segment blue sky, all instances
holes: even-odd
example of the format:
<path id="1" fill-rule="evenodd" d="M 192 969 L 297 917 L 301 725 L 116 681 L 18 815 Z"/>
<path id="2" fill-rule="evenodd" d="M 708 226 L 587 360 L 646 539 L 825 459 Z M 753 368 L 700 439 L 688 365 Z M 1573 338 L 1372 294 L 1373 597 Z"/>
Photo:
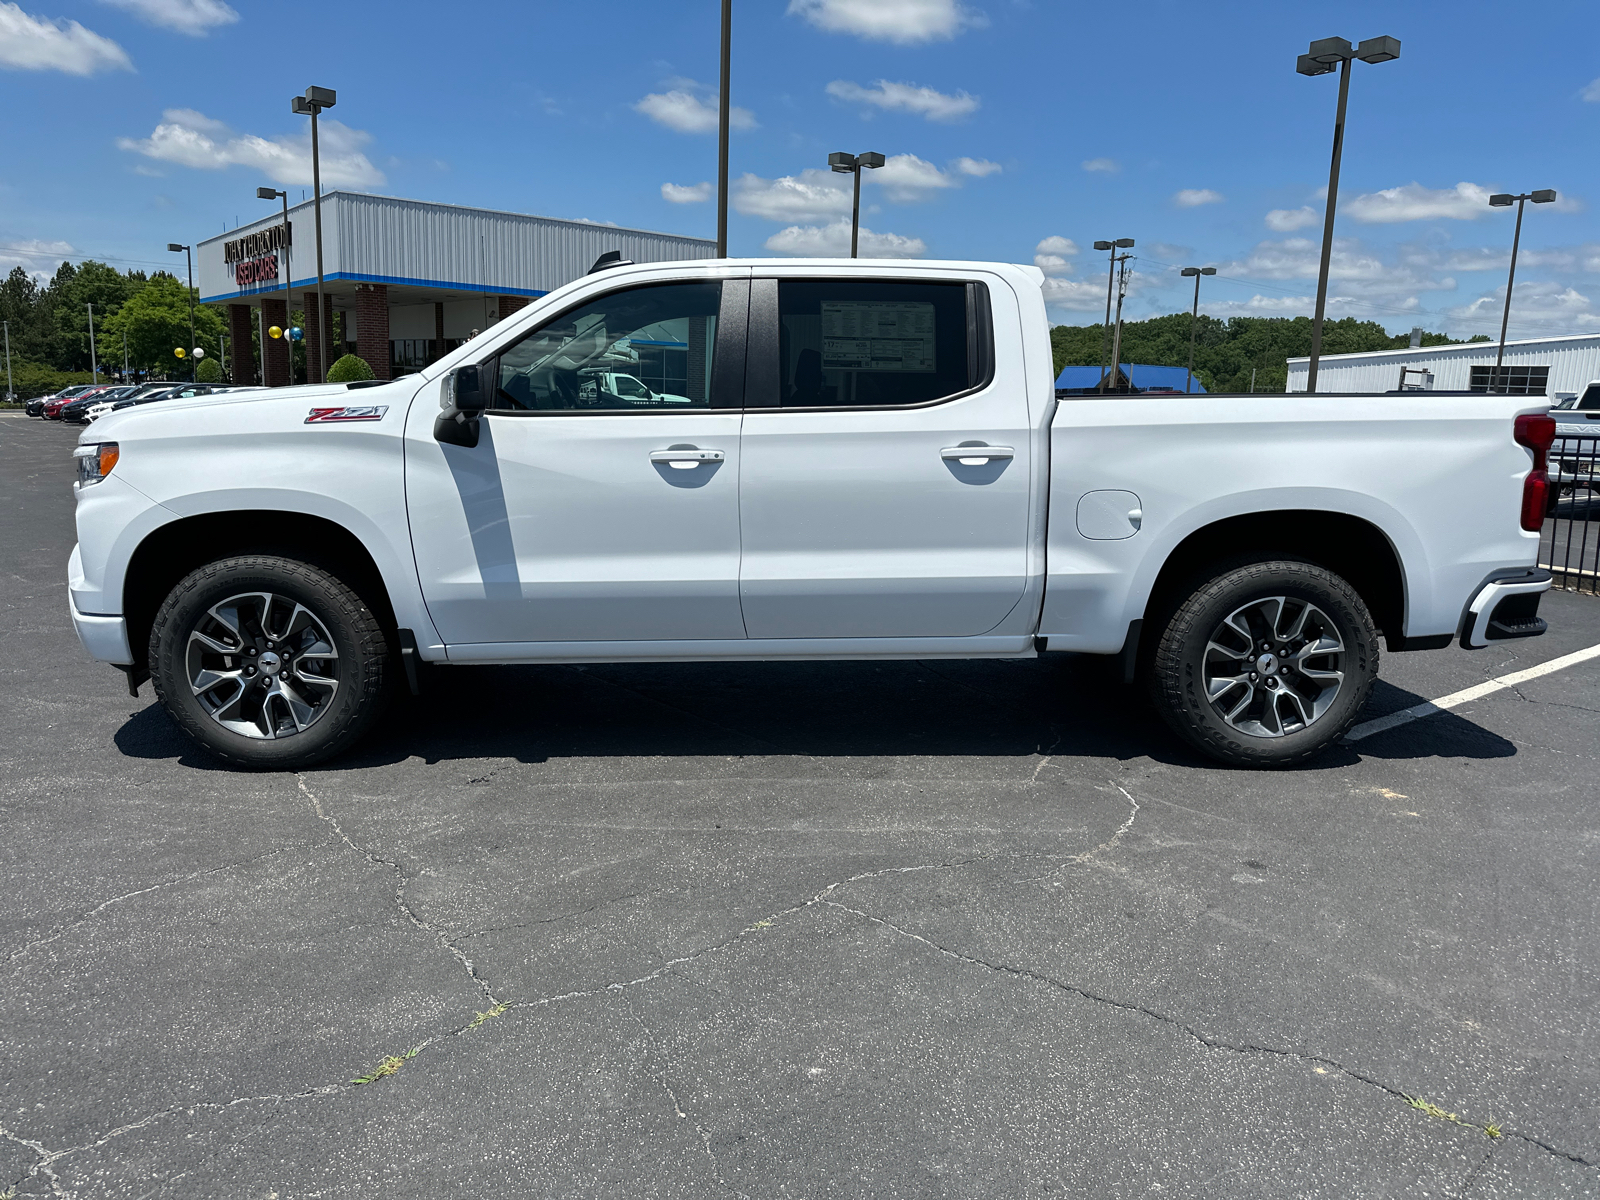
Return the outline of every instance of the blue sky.
<path id="1" fill-rule="evenodd" d="M 1120 5 L 973 0 L 735 0 L 731 249 L 736 254 L 835 252 L 847 243 L 848 179 L 825 171 L 830 150 L 879 150 L 891 160 L 864 185 L 865 253 L 1039 262 L 1054 319 L 1087 324 L 1104 311 L 1105 265 L 1094 239 L 1137 238 L 1132 317 L 1188 308 L 1179 265 L 1217 265 L 1201 307 L 1219 316 L 1299 314 L 1311 309 L 1337 79 L 1296 75 L 1293 62 L 1311 38 L 1398 36 L 1403 56 L 1385 65 L 1354 64 L 1330 312 L 1410 327 L 1497 335 L 1513 216 L 1486 206 L 1488 191 L 1557 188 L 1561 201 L 1527 210 L 1511 336 L 1600 331 L 1599 23 L 1592 3 L 1232 3 L 1222 6 L 1128 0 Z M 361 3 L 287 7 L 226 0 L 0 0 L 0 88 L 7 138 L 0 164 L 0 264 L 50 272 L 62 257 L 96 256 L 127 266 L 172 265 L 164 244 L 196 240 L 263 214 L 256 185 L 309 186 L 308 123 L 289 111 L 289 97 L 312 83 L 337 88 L 340 102 L 324 125 L 324 185 L 713 236 L 718 3 Z"/>

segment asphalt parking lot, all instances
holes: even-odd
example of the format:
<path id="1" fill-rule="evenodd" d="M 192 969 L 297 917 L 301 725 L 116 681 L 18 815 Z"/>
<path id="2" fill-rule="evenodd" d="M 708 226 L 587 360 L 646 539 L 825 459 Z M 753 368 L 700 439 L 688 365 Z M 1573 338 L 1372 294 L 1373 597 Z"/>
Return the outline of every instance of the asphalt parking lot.
<path id="1" fill-rule="evenodd" d="M 69 450 L 76 430 L 0 414 L 0 858 L 8 885 L 0 909 L 0 1194 L 96 1197 L 785 1196 L 1538 1197 L 1600 1195 L 1600 657 L 1368 737 L 1293 773 L 1243 773 L 1197 760 L 1094 661 L 441 669 L 352 755 L 298 775 L 234 774 L 190 748 L 152 701 L 82 654 L 67 617 L 64 572 L 73 537 Z M 1501 649 L 1386 656 L 1372 718 L 1600 643 L 1600 599 L 1552 593 L 1547 637 Z"/>

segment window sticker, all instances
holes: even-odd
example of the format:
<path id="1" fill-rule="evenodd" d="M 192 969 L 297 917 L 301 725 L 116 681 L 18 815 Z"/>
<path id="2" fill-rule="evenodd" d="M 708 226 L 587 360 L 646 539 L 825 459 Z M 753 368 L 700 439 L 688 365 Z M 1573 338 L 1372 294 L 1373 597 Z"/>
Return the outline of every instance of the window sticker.
<path id="1" fill-rule="evenodd" d="M 935 372 L 935 306 L 932 302 L 824 301 L 820 304 L 823 370 L 925 372 Z"/>

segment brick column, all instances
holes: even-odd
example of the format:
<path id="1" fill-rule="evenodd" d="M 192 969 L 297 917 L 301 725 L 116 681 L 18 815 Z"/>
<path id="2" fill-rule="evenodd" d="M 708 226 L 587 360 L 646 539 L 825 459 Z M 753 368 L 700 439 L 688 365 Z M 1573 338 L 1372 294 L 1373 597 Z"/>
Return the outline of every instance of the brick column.
<path id="1" fill-rule="evenodd" d="M 499 320 L 504 321 L 529 304 L 528 297 L 501 295 L 498 299 Z"/>
<path id="2" fill-rule="evenodd" d="M 254 312 L 250 305 L 230 304 L 228 308 L 228 320 L 231 355 L 231 369 L 233 384 L 239 385 L 256 383 L 255 357 L 253 351 Z"/>
<path id="3" fill-rule="evenodd" d="M 377 379 L 390 379 L 390 347 L 389 310 L 387 298 L 387 286 L 382 284 L 358 284 L 357 289 L 357 354 L 368 363 Z"/>
<path id="4" fill-rule="evenodd" d="M 287 299 L 264 298 L 262 302 L 262 314 L 264 321 L 262 354 L 263 362 L 264 382 L 270 387 L 286 386 L 290 383 Z M 282 339 L 272 339 L 264 330 L 276 326 L 285 331 Z"/>
<path id="5" fill-rule="evenodd" d="M 327 348 L 326 365 L 331 368 L 338 356 L 330 342 L 332 325 L 332 297 L 324 295 L 323 312 L 319 321 L 315 291 L 309 291 L 303 294 L 303 308 L 308 382 L 317 383 L 324 382 L 320 370 L 316 348 L 319 336 Z"/>
<path id="6" fill-rule="evenodd" d="M 445 351 L 444 314 L 444 302 L 435 302 L 435 337 L 430 348 L 430 361 L 436 361 L 444 356 Z"/>

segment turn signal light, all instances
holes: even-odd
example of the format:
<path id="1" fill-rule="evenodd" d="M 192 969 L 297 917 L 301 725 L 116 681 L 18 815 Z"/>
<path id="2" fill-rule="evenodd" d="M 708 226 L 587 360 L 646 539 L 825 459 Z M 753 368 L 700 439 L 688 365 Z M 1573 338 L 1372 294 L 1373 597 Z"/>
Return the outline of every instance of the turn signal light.
<path id="1" fill-rule="evenodd" d="M 119 459 L 119 447 L 116 442 L 77 446 L 73 454 L 77 467 L 79 485 L 86 486 L 100 482 L 113 470 Z"/>
<path id="2" fill-rule="evenodd" d="M 1534 457 L 1532 468 L 1525 479 L 1521 509 L 1521 529 L 1530 532 L 1541 532 L 1552 496 L 1548 478 L 1548 452 L 1556 436 L 1556 420 L 1547 414 L 1522 414 L 1515 418 L 1514 437 L 1517 443 L 1532 450 Z"/>

